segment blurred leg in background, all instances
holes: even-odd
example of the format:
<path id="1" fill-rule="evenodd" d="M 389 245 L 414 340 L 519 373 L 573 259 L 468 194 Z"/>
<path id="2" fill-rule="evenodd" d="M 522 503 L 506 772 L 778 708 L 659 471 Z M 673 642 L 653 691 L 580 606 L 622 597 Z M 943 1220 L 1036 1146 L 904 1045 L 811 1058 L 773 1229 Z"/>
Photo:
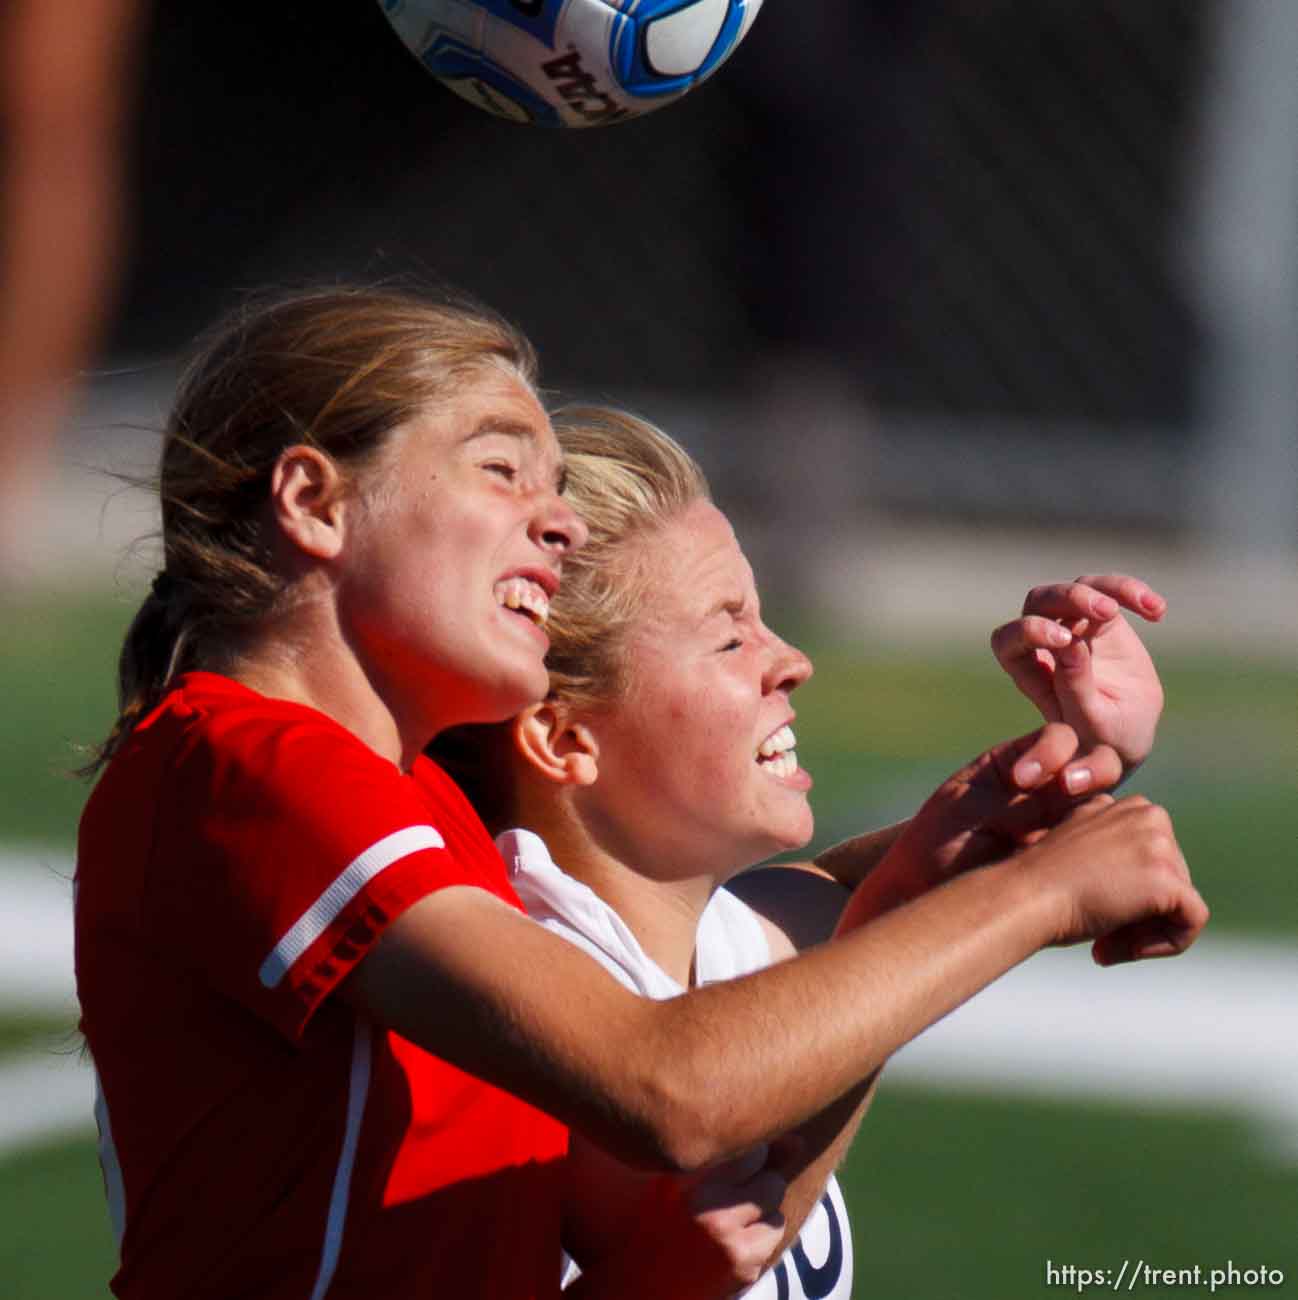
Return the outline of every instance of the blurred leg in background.
<path id="1" fill-rule="evenodd" d="M 38 506 L 41 489 L 49 473 L 53 441 L 67 409 L 73 383 L 89 359 L 118 274 L 123 210 L 123 129 L 131 100 L 132 52 L 143 9 L 140 0 L 7 0 L 0 17 L 0 586 L 21 578 L 24 522 Z"/>

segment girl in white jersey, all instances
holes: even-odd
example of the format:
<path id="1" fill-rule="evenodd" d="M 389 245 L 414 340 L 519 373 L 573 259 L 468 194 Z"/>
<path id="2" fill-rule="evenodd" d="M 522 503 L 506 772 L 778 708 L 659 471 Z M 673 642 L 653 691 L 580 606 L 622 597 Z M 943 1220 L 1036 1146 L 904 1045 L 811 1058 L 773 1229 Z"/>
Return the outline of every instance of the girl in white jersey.
<path id="1" fill-rule="evenodd" d="M 797 765 L 790 694 L 812 674 L 809 661 L 763 626 L 752 573 L 698 466 L 668 436 L 624 413 L 590 408 L 565 412 L 556 423 L 568 464 L 568 499 L 590 528 L 585 552 L 569 561 L 563 587 L 549 607 L 551 695 L 502 728 L 465 728 L 445 734 L 432 751 L 461 779 L 491 827 L 520 826 L 497 835 L 515 889 L 533 917 L 599 961 L 629 989 L 655 1000 L 747 974 L 795 955 L 795 941 L 824 941 L 848 896 L 844 889 L 806 870 L 782 871 L 761 894 L 777 905 L 786 930 L 722 887 L 749 865 L 810 839 L 809 776 Z M 744 1295 L 751 1300 L 851 1300 L 853 1238 L 834 1170 L 864 1110 L 866 1095 L 859 1090 L 809 1130 L 789 1163 L 786 1250 Z M 574 1136 L 570 1159 L 600 1192 L 595 1255 L 625 1239 L 642 1177 Z M 1118 632 L 1128 729 L 1141 728 L 1141 745 L 1158 711 L 1156 675 L 1125 623 Z M 1031 612 L 995 634 L 1002 662 L 1048 711 L 1044 664 L 1026 643 L 1047 633 L 1048 620 Z M 915 874 L 894 859 L 876 875 L 870 911 L 885 911 L 894 893 L 914 894 L 932 883 L 931 867 Z M 1107 578 L 1071 592 L 1074 603 L 1100 597 L 1104 586 L 1123 588 L 1136 602 L 1147 590 L 1131 579 Z M 1029 609 L 1058 606 L 1060 591 L 1043 588 L 1029 597 Z M 1011 843 L 1012 826 L 979 828 Z M 856 842 L 849 875 L 859 875 L 861 842 Z M 1092 717 L 1103 711 L 1094 697 L 1086 710 Z"/>

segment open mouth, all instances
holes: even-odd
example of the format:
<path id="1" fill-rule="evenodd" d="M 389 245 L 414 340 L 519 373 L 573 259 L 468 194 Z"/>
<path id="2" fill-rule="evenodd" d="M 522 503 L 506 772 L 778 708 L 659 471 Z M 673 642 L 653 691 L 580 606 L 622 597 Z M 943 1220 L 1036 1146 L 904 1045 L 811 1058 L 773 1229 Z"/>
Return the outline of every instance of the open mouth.
<path id="1" fill-rule="evenodd" d="M 493 588 L 498 604 L 528 619 L 539 627 L 544 627 L 549 614 L 549 599 L 545 591 L 538 583 L 522 577 L 512 577 L 497 582 Z"/>
<path id="2" fill-rule="evenodd" d="M 758 765 L 771 774 L 780 777 L 791 777 L 798 771 L 798 761 L 795 748 L 796 739 L 791 727 L 786 724 L 766 738 L 759 747 L 755 759 Z"/>

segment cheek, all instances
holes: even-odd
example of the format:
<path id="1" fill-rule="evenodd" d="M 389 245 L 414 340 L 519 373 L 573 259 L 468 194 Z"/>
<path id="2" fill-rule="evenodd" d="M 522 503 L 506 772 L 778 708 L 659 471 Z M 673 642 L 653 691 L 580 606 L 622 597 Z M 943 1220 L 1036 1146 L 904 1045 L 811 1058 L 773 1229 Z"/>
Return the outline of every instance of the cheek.
<path id="1" fill-rule="evenodd" d="M 749 776 L 760 697 L 745 680 L 737 682 L 726 674 L 698 669 L 683 676 L 681 663 L 675 656 L 641 653 L 625 687 L 628 709 L 616 734 L 626 742 L 627 767 L 644 774 L 643 779 L 660 789 L 669 785 L 679 797 L 691 802 L 700 797 L 733 797 L 735 784 Z"/>
<path id="2" fill-rule="evenodd" d="M 719 688 L 682 706 L 679 716 L 680 734 L 688 736 L 688 744 L 682 746 L 682 755 L 688 755 L 687 769 L 682 772 L 682 779 L 705 798 L 733 796 L 737 789 L 744 789 L 752 773 L 753 715 L 743 699 L 730 698 L 724 690 Z"/>

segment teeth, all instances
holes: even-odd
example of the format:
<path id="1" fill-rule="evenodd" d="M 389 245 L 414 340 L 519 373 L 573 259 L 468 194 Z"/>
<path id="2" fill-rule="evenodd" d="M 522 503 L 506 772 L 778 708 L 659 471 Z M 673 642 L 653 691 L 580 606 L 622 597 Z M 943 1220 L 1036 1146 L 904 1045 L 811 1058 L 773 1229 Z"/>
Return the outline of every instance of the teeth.
<path id="1" fill-rule="evenodd" d="M 763 741 L 758 750 L 759 758 L 770 759 L 787 751 L 792 751 L 796 744 L 796 739 L 792 730 L 789 726 L 785 725 Z"/>
<path id="2" fill-rule="evenodd" d="M 798 769 L 798 762 L 795 749 L 796 739 L 791 727 L 785 725 L 763 741 L 758 751 L 757 762 L 767 771 L 778 777 L 792 777 Z"/>
<path id="3" fill-rule="evenodd" d="M 543 589 L 536 583 L 522 577 L 514 577 L 496 582 L 493 592 L 499 604 L 513 610 L 522 610 L 531 615 L 538 624 L 543 626 L 547 621 L 549 609 L 549 600 Z"/>
<path id="4" fill-rule="evenodd" d="M 793 776 L 798 771 L 798 763 L 796 751 L 788 750 L 771 759 L 759 760 L 765 770 L 778 777 L 785 778 Z"/>

